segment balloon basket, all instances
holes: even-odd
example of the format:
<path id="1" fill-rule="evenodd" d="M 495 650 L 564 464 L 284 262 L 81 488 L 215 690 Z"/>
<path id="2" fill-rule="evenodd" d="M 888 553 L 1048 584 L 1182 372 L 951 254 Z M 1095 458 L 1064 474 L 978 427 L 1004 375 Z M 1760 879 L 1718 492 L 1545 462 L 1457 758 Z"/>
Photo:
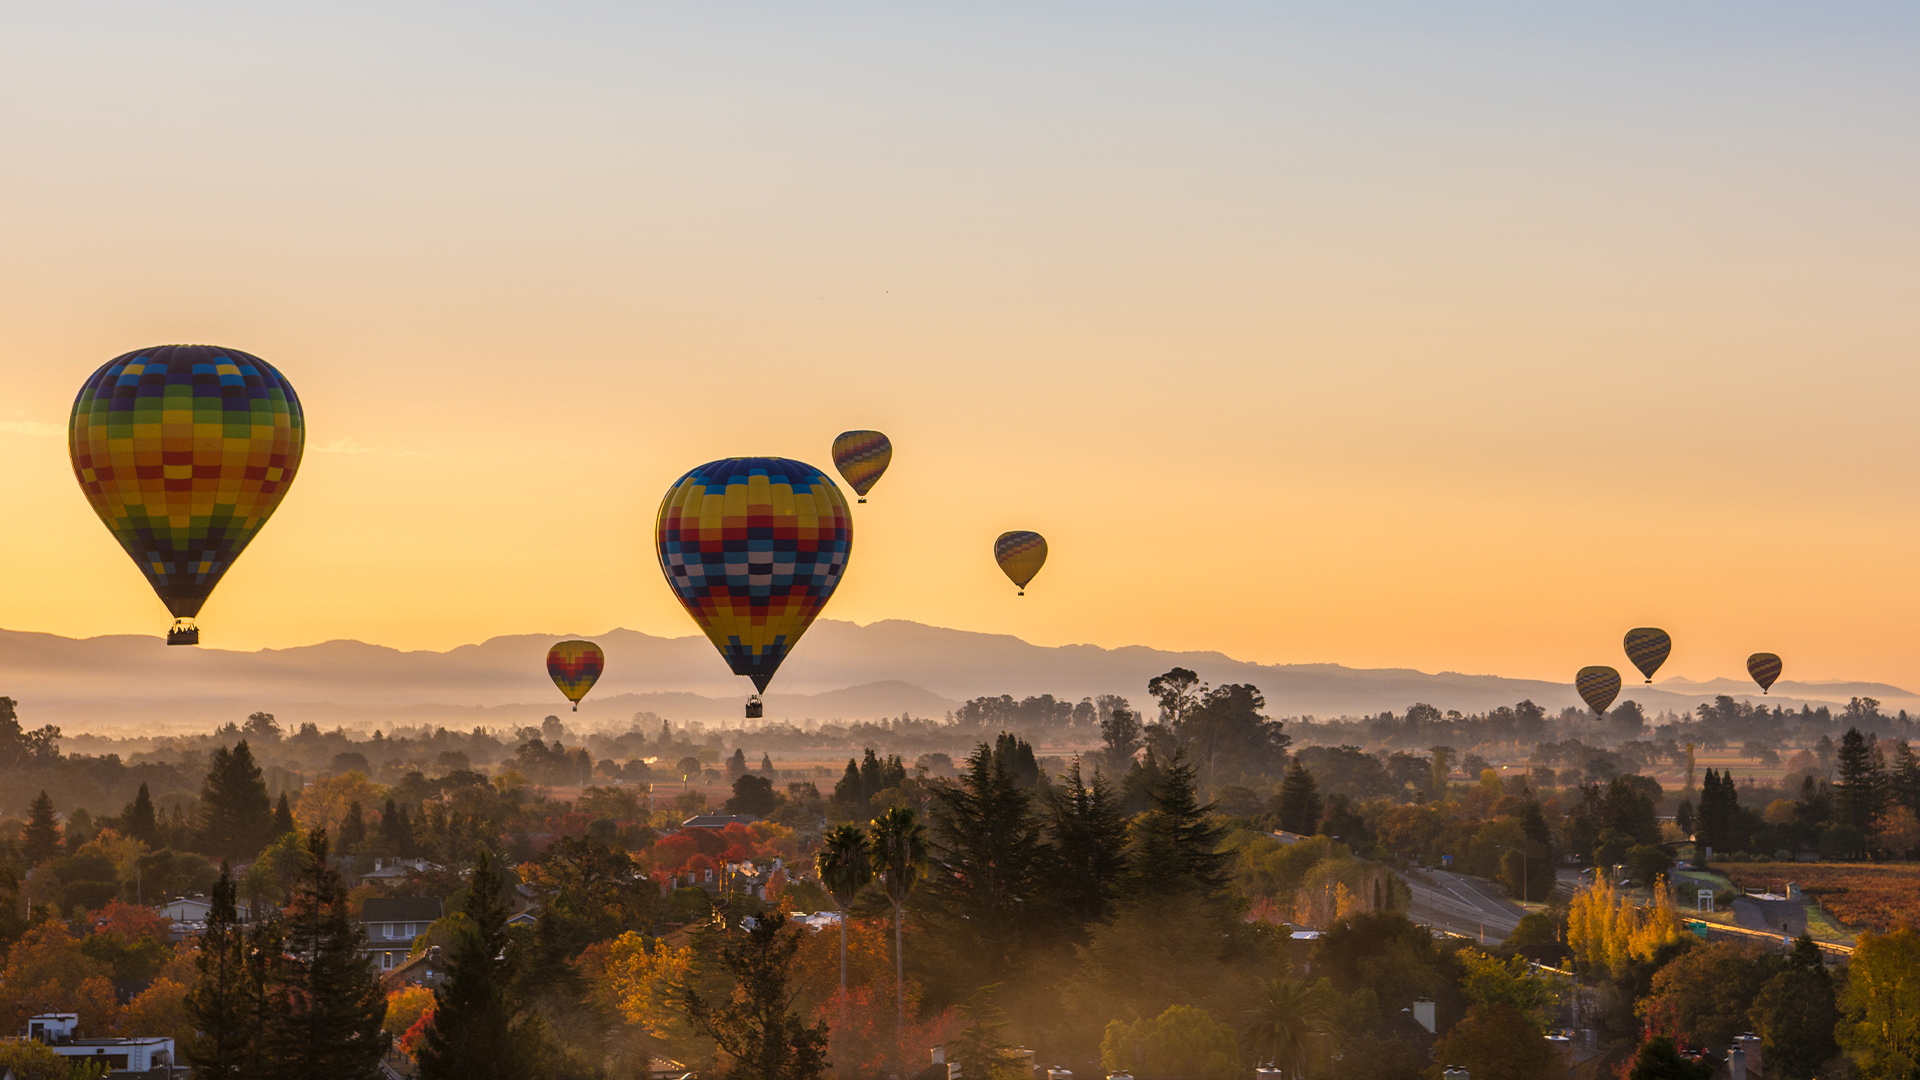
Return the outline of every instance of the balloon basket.
<path id="1" fill-rule="evenodd" d="M 745 705 L 745 718 L 750 719 L 763 718 L 763 703 L 759 695 L 753 695 Z"/>
<path id="2" fill-rule="evenodd" d="M 200 643 L 199 638 L 199 629 L 188 620 L 179 620 L 167 631 L 166 642 L 169 646 L 180 645 L 189 645 L 196 646 Z"/>

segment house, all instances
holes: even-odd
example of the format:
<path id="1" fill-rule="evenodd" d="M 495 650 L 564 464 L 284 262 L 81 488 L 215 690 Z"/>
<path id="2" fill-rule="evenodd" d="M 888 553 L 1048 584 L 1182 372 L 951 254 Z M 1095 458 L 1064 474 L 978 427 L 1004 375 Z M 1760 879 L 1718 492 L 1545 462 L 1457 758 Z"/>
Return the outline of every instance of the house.
<path id="1" fill-rule="evenodd" d="M 381 971 L 388 971 L 407 962 L 414 940 L 443 915 L 442 900 L 430 897 L 374 897 L 366 900 L 362 909 L 361 920 L 367 939 L 366 950 Z"/>
<path id="2" fill-rule="evenodd" d="M 422 986 L 431 989 L 437 989 L 446 982 L 446 965 L 439 946 L 430 946 L 419 955 L 382 973 L 382 988 L 389 993 L 404 985 Z"/>
<path id="3" fill-rule="evenodd" d="M 505 925 L 510 928 L 525 927 L 532 927 L 537 923 L 538 919 L 537 915 L 530 911 L 523 911 L 508 917 L 505 921 Z"/>
<path id="4" fill-rule="evenodd" d="M 156 909 L 175 923 L 202 924 L 206 922 L 212 906 L 211 899 L 203 894 L 176 897 Z M 236 910 L 243 921 L 250 919 L 250 906 L 245 900 L 236 900 Z"/>
<path id="5" fill-rule="evenodd" d="M 440 871 L 444 868 L 427 860 L 418 858 L 412 859 L 374 860 L 374 869 L 360 877 L 363 882 L 390 884 L 402 881 L 411 873 L 424 873 Z"/>
<path id="6" fill-rule="evenodd" d="M 721 829 L 736 824 L 744 826 L 756 823 L 763 819 L 756 816 L 748 815 L 699 814 L 684 820 L 682 824 L 682 828 L 698 828 Z"/>
<path id="7" fill-rule="evenodd" d="M 174 1040 L 169 1037 L 144 1037 L 84 1039 L 77 1037 L 78 1014 L 73 1013 L 47 1013 L 31 1017 L 28 1026 L 28 1038 L 43 1043 L 63 1058 L 77 1058 L 100 1062 L 116 1072 L 141 1072 L 172 1064 L 174 1060 Z"/>

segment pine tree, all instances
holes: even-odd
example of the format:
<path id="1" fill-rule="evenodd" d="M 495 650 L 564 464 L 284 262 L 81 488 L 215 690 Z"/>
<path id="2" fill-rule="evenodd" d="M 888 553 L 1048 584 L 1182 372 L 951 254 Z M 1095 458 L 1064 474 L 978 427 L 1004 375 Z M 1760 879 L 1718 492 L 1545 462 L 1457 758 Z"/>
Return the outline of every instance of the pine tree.
<path id="1" fill-rule="evenodd" d="M 235 886 L 229 868 L 223 862 L 221 874 L 213 890 L 211 907 L 196 959 L 198 976 L 185 1004 L 197 1035 L 182 1048 L 186 1059 L 202 1077 L 237 1077 L 254 1056 L 257 988 L 252 986 L 248 966 L 248 944 L 237 918 Z"/>
<path id="2" fill-rule="evenodd" d="M 121 816 L 122 828 L 125 834 L 146 844 L 151 848 L 161 848 L 158 822 L 147 783 L 142 782 L 134 800 L 123 809 Z"/>
<path id="3" fill-rule="evenodd" d="M 763 752 L 762 760 L 759 771 L 766 776 L 771 777 L 776 774 L 773 764 L 768 753 Z"/>
<path id="4" fill-rule="evenodd" d="M 720 1075 L 721 1080 L 817 1080 L 826 1070 L 827 1025 L 823 1022 L 809 1025 L 793 1009 L 794 995 L 787 985 L 800 938 L 787 930 L 785 916 L 777 912 L 758 917 L 753 929 L 744 934 L 729 935 L 721 949 L 720 965 L 735 978 L 735 988 L 730 1000 L 712 1002 L 690 987 L 686 995 L 688 1010 L 696 1027 L 715 1040 L 729 1065 Z"/>
<path id="5" fill-rule="evenodd" d="M 863 800 L 870 806 L 870 800 L 879 792 L 885 788 L 884 773 L 882 764 L 872 747 L 867 747 L 860 765 L 859 770 Z"/>
<path id="6" fill-rule="evenodd" d="M 36 866 L 61 852 L 61 838 L 52 801 L 46 790 L 42 790 L 31 804 L 27 823 L 22 833 L 22 853 L 28 866 Z"/>
<path id="7" fill-rule="evenodd" d="M 1316 829 L 1323 807 L 1313 775 L 1304 766 L 1299 758 L 1295 757 L 1284 776 L 1278 798 L 1278 811 L 1279 825 L 1282 830 L 1303 835 L 1311 835 Z"/>
<path id="8" fill-rule="evenodd" d="M 934 837 L 933 859 L 941 869 L 927 881 L 926 919 L 953 932 L 937 936 L 965 942 L 964 954 L 952 958 L 971 970 L 967 986 L 1003 981 L 1023 952 L 1041 914 L 1037 902 L 1045 856 L 1039 818 L 1013 770 L 1018 758 L 981 744 L 967 759 L 958 783 L 938 788 L 930 814 Z"/>
<path id="9" fill-rule="evenodd" d="M 512 968 L 507 953 L 506 912 L 499 899 L 505 883 L 491 853 L 481 851 L 471 871 L 463 911 L 467 919 L 447 956 L 446 981 L 436 990 L 433 1018 L 417 1057 L 421 1080 L 521 1080 L 544 1074 L 543 1035 L 536 1019 L 516 1018 L 508 996 Z"/>
<path id="10" fill-rule="evenodd" d="M 1048 790 L 1048 808 L 1052 838 L 1051 853 L 1054 872 L 1049 876 L 1055 900 L 1070 923 L 1081 927 L 1105 916 L 1108 906 L 1124 886 L 1127 871 L 1126 822 L 1113 789 L 1101 772 L 1095 770 L 1091 785 L 1086 784 L 1077 758 L 1068 768 L 1059 791 Z"/>
<path id="11" fill-rule="evenodd" d="M 870 804 L 866 796 L 860 768 L 857 762 L 850 758 L 845 772 L 833 789 L 833 801 L 845 808 L 853 817 L 860 818 L 868 816 L 870 812 Z"/>
<path id="12" fill-rule="evenodd" d="M 1176 753 L 1161 772 L 1160 783 L 1152 795 L 1153 807 L 1136 822 L 1131 857 L 1137 891 L 1150 897 L 1196 892 L 1206 895 L 1224 894 L 1228 884 L 1228 856 L 1217 851 L 1226 830 L 1210 821 L 1211 807 L 1198 804 L 1195 771 L 1182 750 Z"/>
<path id="13" fill-rule="evenodd" d="M 393 798 L 388 797 L 383 810 L 379 830 L 382 848 L 390 855 L 396 857 L 406 857 L 412 855 L 412 831 L 411 824 L 403 807 L 398 806 Z"/>
<path id="14" fill-rule="evenodd" d="M 201 794 L 202 842 L 208 853 L 233 862 L 250 860 L 266 844 L 272 806 L 261 773 L 245 740 L 241 740 L 230 750 L 222 746 L 214 752 Z"/>
<path id="15" fill-rule="evenodd" d="M 346 854 L 358 851 L 366 840 L 367 830 L 362 804 L 356 800 L 350 802 L 348 811 L 340 826 L 339 835 L 339 850 Z"/>
<path id="16" fill-rule="evenodd" d="M 301 877 L 295 885 L 286 916 L 284 950 L 273 967 L 272 980 L 259 1030 L 264 1060 L 260 1074 L 265 1080 L 377 1080 L 387 1038 L 381 1028 L 387 1007 L 376 973 L 361 952 L 363 933 L 349 914 L 346 891 L 340 875 L 329 863 L 330 847 L 325 829 L 310 832 Z"/>
<path id="17" fill-rule="evenodd" d="M 270 842 L 295 831 L 297 827 L 292 813 L 287 795 L 283 792 L 279 797 L 274 813 L 271 831 L 272 835 Z"/>

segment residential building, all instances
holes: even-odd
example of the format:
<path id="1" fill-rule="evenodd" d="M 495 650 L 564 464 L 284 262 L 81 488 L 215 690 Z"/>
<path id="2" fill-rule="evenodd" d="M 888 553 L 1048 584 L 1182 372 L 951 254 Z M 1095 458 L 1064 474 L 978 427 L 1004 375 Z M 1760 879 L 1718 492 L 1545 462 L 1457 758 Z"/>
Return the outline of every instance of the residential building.
<path id="1" fill-rule="evenodd" d="M 74 1013 L 46 1013 L 30 1017 L 27 1038 L 43 1043 L 63 1058 L 80 1058 L 101 1062 L 116 1073 L 141 1072 L 172 1064 L 174 1060 L 174 1041 L 171 1037 L 82 1038 L 77 1036 L 78 1015 Z"/>
<path id="2" fill-rule="evenodd" d="M 384 971 L 403 965 L 408 961 L 414 939 L 425 932 L 443 913 L 442 901 L 431 897 L 374 897 L 366 900 L 362 908 L 361 921 L 366 933 L 368 954 L 374 958 L 377 967 Z"/>

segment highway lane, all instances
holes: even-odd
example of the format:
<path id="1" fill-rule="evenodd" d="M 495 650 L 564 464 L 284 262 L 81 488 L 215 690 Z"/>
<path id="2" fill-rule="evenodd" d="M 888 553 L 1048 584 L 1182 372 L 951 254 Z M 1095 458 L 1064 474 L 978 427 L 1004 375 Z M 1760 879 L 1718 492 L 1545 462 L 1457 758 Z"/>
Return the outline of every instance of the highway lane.
<path id="1" fill-rule="evenodd" d="M 1525 911 L 1506 897 L 1499 885 L 1465 875 L 1439 870 L 1411 870 L 1401 875 L 1413 893 L 1408 915 L 1413 921 L 1480 940 L 1483 934 L 1488 945 L 1503 942 L 1516 928 Z"/>

